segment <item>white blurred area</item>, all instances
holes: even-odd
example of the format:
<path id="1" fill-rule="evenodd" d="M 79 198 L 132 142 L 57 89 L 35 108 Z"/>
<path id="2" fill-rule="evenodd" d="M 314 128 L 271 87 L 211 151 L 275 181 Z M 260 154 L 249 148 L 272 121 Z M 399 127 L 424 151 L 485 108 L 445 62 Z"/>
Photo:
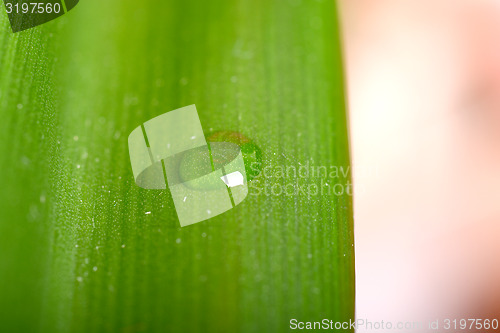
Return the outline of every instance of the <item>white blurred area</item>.
<path id="1" fill-rule="evenodd" d="M 479 318 L 500 318 L 500 1 L 473 0 L 340 0 L 341 15 L 347 71 L 353 166 L 377 168 L 376 176 L 355 173 L 355 236 L 356 240 L 357 318 L 391 321 Z"/>

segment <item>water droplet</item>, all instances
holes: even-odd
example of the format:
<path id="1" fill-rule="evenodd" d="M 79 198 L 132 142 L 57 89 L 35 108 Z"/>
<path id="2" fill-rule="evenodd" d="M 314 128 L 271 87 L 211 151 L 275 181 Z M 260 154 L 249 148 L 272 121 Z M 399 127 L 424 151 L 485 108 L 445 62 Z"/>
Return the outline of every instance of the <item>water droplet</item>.
<path id="1" fill-rule="evenodd" d="M 24 165 L 28 165 L 32 162 L 31 161 L 27 156 L 23 156 L 21 159 L 22 164 Z"/>

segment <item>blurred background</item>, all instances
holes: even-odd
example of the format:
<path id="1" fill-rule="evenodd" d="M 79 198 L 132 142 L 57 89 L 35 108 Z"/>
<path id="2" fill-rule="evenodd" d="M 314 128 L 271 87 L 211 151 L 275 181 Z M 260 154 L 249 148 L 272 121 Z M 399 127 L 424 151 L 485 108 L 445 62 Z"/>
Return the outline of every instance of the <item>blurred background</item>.
<path id="1" fill-rule="evenodd" d="M 500 318 L 500 265 L 500 243 L 497 239 L 500 231 L 500 1 L 396 0 L 340 0 L 347 67 L 350 110 L 352 157 L 354 166 L 357 297 L 357 318 L 400 321 L 473 318 Z"/>

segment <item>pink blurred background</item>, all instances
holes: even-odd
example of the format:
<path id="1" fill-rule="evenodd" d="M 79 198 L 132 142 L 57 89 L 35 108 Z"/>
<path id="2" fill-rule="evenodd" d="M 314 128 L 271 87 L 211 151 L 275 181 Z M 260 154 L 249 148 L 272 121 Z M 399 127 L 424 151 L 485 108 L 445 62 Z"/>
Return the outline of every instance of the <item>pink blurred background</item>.
<path id="1" fill-rule="evenodd" d="M 357 317 L 373 320 L 402 321 L 473 318 L 500 318 L 500 133 L 500 0 L 340 0 L 349 95 L 352 150 L 354 170 L 377 170 L 369 173 L 354 172 L 357 296 Z"/>

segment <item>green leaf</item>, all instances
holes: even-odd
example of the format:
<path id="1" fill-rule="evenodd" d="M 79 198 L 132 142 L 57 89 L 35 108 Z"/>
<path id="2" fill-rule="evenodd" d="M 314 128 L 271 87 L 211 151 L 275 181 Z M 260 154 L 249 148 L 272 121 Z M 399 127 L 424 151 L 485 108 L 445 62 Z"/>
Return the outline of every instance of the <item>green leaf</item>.
<path id="1" fill-rule="evenodd" d="M 333 172 L 350 166 L 337 9 L 332 1 L 223 1 L 85 1 L 61 18 L 13 35 L 6 14 L 1 16 L 0 51 L 0 102 L 2 117 L 0 129 L 0 332 L 289 332 L 291 319 L 302 321 L 348 321 L 354 317 L 354 261 L 352 203 L 349 188 L 350 175 Z M 181 229 L 169 190 L 145 190 L 134 184 L 127 145 L 128 133 L 154 116 L 195 103 L 207 136 L 218 131 L 236 132 L 251 140 L 261 152 L 261 172 L 251 183 L 247 199 L 227 213 Z"/>

